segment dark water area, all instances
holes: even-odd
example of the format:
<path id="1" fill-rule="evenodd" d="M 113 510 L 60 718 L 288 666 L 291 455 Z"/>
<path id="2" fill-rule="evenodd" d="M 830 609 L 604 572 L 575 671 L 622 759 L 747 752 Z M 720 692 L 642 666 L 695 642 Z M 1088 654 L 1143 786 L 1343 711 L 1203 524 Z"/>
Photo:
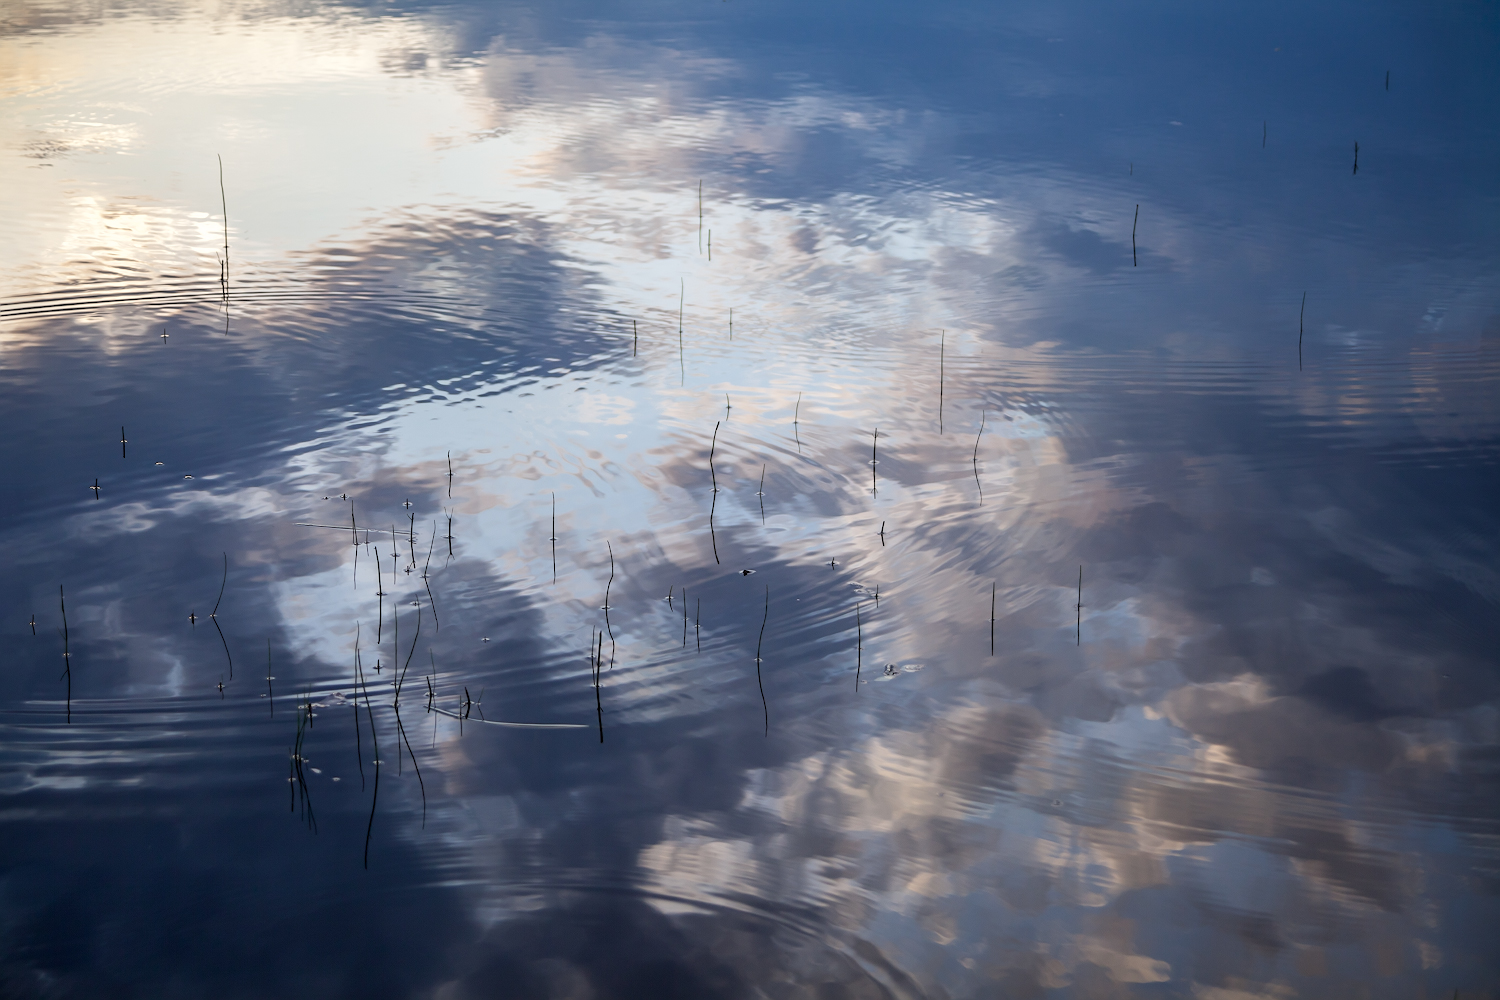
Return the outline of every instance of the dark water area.
<path id="1" fill-rule="evenodd" d="M 0 574 L 0 997 L 1078 998 L 1472 998 L 1500 996 L 1500 570 L 1500 12 L 1492 5 L 893 4 L 117 3 L 0 4 L 0 458 L 7 573 Z"/>

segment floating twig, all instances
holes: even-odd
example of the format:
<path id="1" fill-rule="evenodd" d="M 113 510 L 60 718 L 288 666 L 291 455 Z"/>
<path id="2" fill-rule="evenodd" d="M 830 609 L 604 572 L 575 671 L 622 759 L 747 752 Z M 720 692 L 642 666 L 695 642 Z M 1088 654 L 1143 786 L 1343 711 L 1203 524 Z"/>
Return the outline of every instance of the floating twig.
<path id="1" fill-rule="evenodd" d="M 992 594 L 990 624 L 990 655 L 994 657 L 995 639 L 996 599 L 996 593 L 997 583 L 992 583 Z"/>
<path id="2" fill-rule="evenodd" d="M 1357 141 L 1354 144 L 1354 154 L 1352 175 L 1357 175 L 1358 169 L 1358 165 L 1359 145 Z"/>

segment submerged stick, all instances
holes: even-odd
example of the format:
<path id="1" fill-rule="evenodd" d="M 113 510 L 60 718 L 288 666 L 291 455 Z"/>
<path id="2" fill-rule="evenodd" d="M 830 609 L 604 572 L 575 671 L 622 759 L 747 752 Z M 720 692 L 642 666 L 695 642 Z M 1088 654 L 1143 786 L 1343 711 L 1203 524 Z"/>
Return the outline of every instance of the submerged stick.
<path id="1" fill-rule="evenodd" d="M 877 494 L 876 467 L 878 463 L 877 453 L 878 443 L 878 427 L 876 427 L 872 436 L 872 457 L 871 461 L 872 475 L 872 495 Z"/>
<path id="2" fill-rule="evenodd" d="M 556 534 L 555 491 L 552 495 L 551 535 L 550 537 L 552 557 L 553 583 L 556 584 L 556 544 L 557 538 Z"/>
<path id="3" fill-rule="evenodd" d="M 121 428 L 121 437 L 120 442 L 122 446 L 122 459 L 126 458 L 126 448 L 127 440 L 124 425 Z"/>
<path id="4" fill-rule="evenodd" d="M 996 588 L 997 584 L 992 582 L 992 596 L 990 622 L 990 655 L 994 657 L 995 635 Z"/>
<path id="5" fill-rule="evenodd" d="M 1358 168 L 1359 145 L 1357 141 L 1354 144 L 1354 157 L 1352 174 L 1357 176 Z"/>
<path id="6" fill-rule="evenodd" d="M 632 319 L 633 339 L 633 345 L 632 356 L 635 357 L 638 352 L 638 328 L 636 320 Z"/>
<path id="7" fill-rule="evenodd" d="M 761 669 L 761 652 L 764 633 L 769 611 L 769 589 L 767 584 L 765 600 L 765 611 L 757 645 L 757 650 L 755 659 L 758 685 L 763 703 L 763 712 L 765 720 L 765 736 L 768 737 L 769 725 L 768 706 L 764 691 Z"/>
<path id="8" fill-rule="evenodd" d="M 683 339 L 683 313 L 685 301 L 685 282 L 680 278 L 679 313 L 679 356 L 681 381 L 685 384 L 685 359 Z"/>

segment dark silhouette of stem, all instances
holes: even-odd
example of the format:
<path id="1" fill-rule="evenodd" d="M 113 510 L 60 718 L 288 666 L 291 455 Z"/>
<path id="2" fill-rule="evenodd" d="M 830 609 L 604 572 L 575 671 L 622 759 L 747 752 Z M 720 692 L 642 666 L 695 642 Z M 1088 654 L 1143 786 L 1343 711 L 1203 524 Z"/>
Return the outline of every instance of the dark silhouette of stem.
<path id="1" fill-rule="evenodd" d="M 63 623 L 62 636 L 64 640 L 64 650 L 63 654 L 65 669 L 61 678 L 66 680 L 66 696 L 65 711 L 67 724 L 71 724 L 71 658 L 69 640 L 69 633 L 66 616 L 64 587 L 59 585 L 60 607 Z"/>
<path id="2" fill-rule="evenodd" d="M 758 687 L 763 701 L 763 712 L 765 720 L 765 736 L 768 737 L 769 723 L 768 706 L 764 691 L 761 669 L 761 652 L 764 633 L 769 611 L 769 589 L 767 584 L 766 590 L 765 605 L 763 621 L 758 640 L 755 662 L 756 666 Z"/>

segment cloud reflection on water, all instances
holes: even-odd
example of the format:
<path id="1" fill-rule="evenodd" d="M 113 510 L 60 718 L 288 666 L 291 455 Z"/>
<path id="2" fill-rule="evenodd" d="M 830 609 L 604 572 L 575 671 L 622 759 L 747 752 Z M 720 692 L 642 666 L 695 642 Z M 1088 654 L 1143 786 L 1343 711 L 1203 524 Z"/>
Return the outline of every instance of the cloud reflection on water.
<path id="1" fill-rule="evenodd" d="M 354 627 L 367 636 L 375 579 L 364 561 L 357 592 L 346 538 L 292 522 L 342 523 L 347 492 L 368 525 L 418 512 L 418 531 L 454 512 L 458 554 L 432 580 L 444 624 L 423 645 L 445 704 L 469 686 L 506 717 L 575 722 L 593 709 L 583 654 L 615 552 L 606 744 L 438 727 L 423 758 L 433 809 L 424 829 L 412 781 L 385 773 L 376 868 L 398 871 L 421 964 L 384 959 L 325 988 L 443 995 L 746 995 L 771 983 L 793 995 L 1180 995 L 1226 1000 L 1320 994 L 1327 982 L 1382 991 L 1481 981 L 1493 965 L 1468 913 L 1489 912 L 1494 742 L 1493 517 L 1472 502 L 1493 482 L 1495 351 L 1470 335 L 1492 304 L 1491 256 L 1437 237 L 1465 229 L 1448 210 L 1391 266 L 1388 236 L 1413 224 L 1384 201 L 1368 234 L 1340 229 L 1349 195 L 1321 176 L 1295 195 L 1240 161 L 1161 186 L 1163 173 L 1223 152 L 1219 142 L 1117 130 L 1068 150 L 1042 137 L 1082 71 L 1031 54 L 998 60 L 999 110 L 947 79 L 882 91 L 863 68 L 836 58 L 801 76 L 780 62 L 818 49 L 659 38 L 502 9 L 383 14 L 253 8 L 77 21 L 39 36 L 42 7 L 6 43 L 37 55 L 6 79 L 27 134 L 5 174 L 33 207 L 12 220 L 6 322 L 8 409 L 53 448 L 11 438 L 11 606 L 47 606 L 52 577 L 85 578 L 76 615 L 92 729 L 61 734 L 36 722 L 56 701 L 51 647 L 25 644 L 3 690 L 27 712 L 7 753 L 14 844 L 48 817 L 124 816 L 79 837 L 124 839 L 87 872 L 112 887 L 205 789 L 224 782 L 255 807 L 214 798 L 175 831 L 191 841 L 224 817 L 280 807 L 279 747 L 262 734 L 258 675 L 213 717 L 216 637 L 178 620 L 210 592 L 216 554 L 232 550 L 236 578 L 223 624 L 238 655 L 255 658 L 267 633 L 283 694 L 348 690 Z M 392 913 L 385 891 L 325 874 L 351 862 L 364 819 L 346 739 L 317 731 L 311 754 L 348 783 L 316 788 L 328 838 L 275 849 L 319 864 L 267 880 L 293 908 L 307 884 L 352 910 Z M 102 939 L 127 908 L 68 883 L 64 919 L 19 875 L 4 915 L 23 943 L 4 958 L 27 991 L 50 969 L 80 991 L 103 989 L 89 961 L 55 954 L 58 920 Z M 170 467 L 124 473 L 96 508 L 77 483 L 106 454 L 88 441 L 121 412 Z M 217 191 L 194 163 L 227 146 L 235 255 L 227 342 L 216 309 Z M 752 656 L 762 593 L 772 595 L 765 663 L 774 739 L 761 737 Z M 86 134 L 57 109 L 112 100 L 128 80 L 137 103 Z M 706 601 L 704 648 L 661 598 L 672 586 Z M 1306 372 L 1294 369 L 1295 287 L 1314 288 Z M 426 587 L 399 570 L 386 606 L 409 623 Z M 727 392 L 733 405 L 714 452 L 724 491 L 710 507 L 706 446 Z M 1021 11 L 1016 36 L 1039 43 L 1071 15 Z M 696 179 L 702 176 L 715 261 L 697 255 Z M 1125 265 L 1131 207 L 1147 205 L 1140 268 Z M 866 685 L 853 692 L 853 605 L 861 605 Z M 555 587 L 545 524 L 556 491 L 562 541 Z M 1138 182 L 1092 163 L 1103 148 L 1143 168 Z M 158 947 L 136 943 L 138 975 L 175 965 Z M 250 910 L 230 922 L 254 936 L 285 918 Z M 222 829 L 214 842 L 260 863 L 257 843 Z M 1086 566 L 1082 643 L 1072 629 L 1078 564 Z M 1457 182 L 1430 196 L 1449 210 L 1476 190 Z M 995 585 L 997 657 L 988 657 L 987 590 Z M 866 447 L 879 426 L 882 446 L 872 496 Z M 441 456 L 452 450 L 460 476 L 450 503 Z M 352 940 L 328 928 L 322 948 L 347 957 Z M 84 387 L 88 403 L 55 399 L 58 384 Z M 1385 276 L 1375 293 L 1342 272 Z M 689 330 L 679 370 L 677 309 Z"/>

